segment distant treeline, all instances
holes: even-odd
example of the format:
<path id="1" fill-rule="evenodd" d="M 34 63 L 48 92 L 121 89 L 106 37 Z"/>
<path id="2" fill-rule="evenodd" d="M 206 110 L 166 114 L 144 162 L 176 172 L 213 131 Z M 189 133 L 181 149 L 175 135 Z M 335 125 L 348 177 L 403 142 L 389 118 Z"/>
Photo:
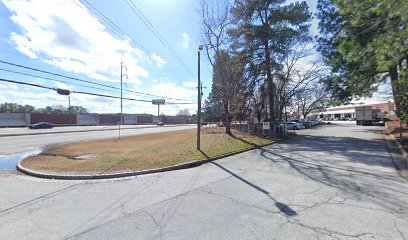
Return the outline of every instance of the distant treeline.
<path id="1" fill-rule="evenodd" d="M 57 105 L 47 106 L 44 108 L 35 108 L 34 106 L 28 105 L 23 105 L 15 103 L 9 103 L 5 102 L 7 103 L 1 103 L 0 106 L 0 113 L 40 113 L 61 114 L 69 114 L 67 113 L 76 114 L 85 114 L 90 112 L 85 108 L 81 106 L 71 106 L 68 108 L 62 105 Z"/>

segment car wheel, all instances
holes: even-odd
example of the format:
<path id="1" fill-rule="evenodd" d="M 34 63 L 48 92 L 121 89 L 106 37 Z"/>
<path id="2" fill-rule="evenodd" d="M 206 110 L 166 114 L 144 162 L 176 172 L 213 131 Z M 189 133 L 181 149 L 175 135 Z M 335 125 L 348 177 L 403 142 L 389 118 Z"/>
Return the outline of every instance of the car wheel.
<path id="1" fill-rule="evenodd" d="M 296 126 L 292 129 L 297 130 L 298 130 L 298 128 Z"/>

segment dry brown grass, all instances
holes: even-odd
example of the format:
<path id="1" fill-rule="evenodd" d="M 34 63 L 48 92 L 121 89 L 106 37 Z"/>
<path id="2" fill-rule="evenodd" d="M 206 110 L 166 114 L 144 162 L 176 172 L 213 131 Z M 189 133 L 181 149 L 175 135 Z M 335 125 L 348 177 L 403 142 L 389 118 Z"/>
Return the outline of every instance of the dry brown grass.
<path id="1" fill-rule="evenodd" d="M 48 149 L 47 151 L 40 155 L 28 158 L 22 161 L 22 166 L 29 168 L 49 172 L 101 173 L 116 172 L 157 168 L 174 165 L 188 161 L 205 159 L 208 157 L 213 157 L 236 151 L 253 148 L 258 145 L 264 145 L 272 142 L 271 140 L 258 137 L 239 134 L 234 137 L 224 134 L 214 134 L 203 132 L 201 140 L 202 152 L 196 150 L 196 129 L 178 131 L 135 136 L 122 138 L 120 141 L 113 139 L 90 141 L 68 144 Z M 79 160 L 74 158 L 93 153 L 94 157 L 88 160 Z"/>
<path id="2" fill-rule="evenodd" d="M 393 135 L 396 140 L 400 141 L 400 122 L 397 118 L 397 120 L 389 121 L 386 122 L 386 127 L 389 133 Z M 407 124 L 403 124 L 402 127 L 402 132 L 403 140 L 401 143 L 405 148 L 408 152 L 408 128 Z"/>

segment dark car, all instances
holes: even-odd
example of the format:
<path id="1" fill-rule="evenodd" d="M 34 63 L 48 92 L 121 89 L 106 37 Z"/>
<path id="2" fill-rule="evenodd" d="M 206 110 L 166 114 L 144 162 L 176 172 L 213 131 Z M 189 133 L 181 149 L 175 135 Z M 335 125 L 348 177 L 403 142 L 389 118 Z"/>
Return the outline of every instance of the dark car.
<path id="1" fill-rule="evenodd" d="M 33 124 L 28 127 L 31 129 L 51 129 L 55 126 L 51 123 L 47 122 L 38 122 L 40 123 Z"/>
<path id="2" fill-rule="evenodd" d="M 164 126 L 164 123 L 163 122 L 159 122 L 158 121 L 157 126 Z"/>

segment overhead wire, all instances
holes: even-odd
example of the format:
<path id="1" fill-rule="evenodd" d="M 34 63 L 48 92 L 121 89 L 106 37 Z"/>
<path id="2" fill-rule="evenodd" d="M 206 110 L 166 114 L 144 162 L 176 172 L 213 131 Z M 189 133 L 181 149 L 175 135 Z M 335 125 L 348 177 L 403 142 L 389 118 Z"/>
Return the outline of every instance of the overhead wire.
<path id="1" fill-rule="evenodd" d="M 114 87 L 109 85 L 97 83 L 90 81 L 74 77 L 68 76 L 61 74 L 55 73 L 48 71 L 19 64 L 13 63 L 6 61 L 4 61 L 0 59 L 0 63 L 1 63 L 29 70 L 39 72 L 69 79 L 76 81 L 83 82 L 112 89 L 119 90 L 121 89 L 118 87 Z M 164 96 L 146 93 L 126 89 L 124 91 L 140 95 L 143 95 L 151 97 L 156 97 L 175 100 L 180 101 L 195 101 L 193 100 L 175 98 Z M 91 86 L 95 89 L 97 87 Z"/>
<path id="2" fill-rule="evenodd" d="M 86 0 L 82 0 L 83 4 L 89 7 L 87 9 L 83 9 L 80 5 L 73 0 L 72 0 L 76 5 L 89 14 L 88 10 L 92 12 L 95 16 L 92 17 L 96 17 L 94 18 L 98 20 L 98 19 L 102 21 L 104 26 L 116 35 L 120 37 L 122 35 L 124 39 L 126 39 L 135 47 L 140 49 L 144 56 L 145 56 L 154 62 L 158 65 L 162 64 L 155 58 L 154 57 L 153 53 L 152 53 L 144 47 L 138 42 L 134 40 L 131 36 L 124 31 L 116 24 L 100 11 L 90 3 Z M 178 74 L 178 73 L 167 66 L 165 64 L 158 68 L 160 69 L 170 75 L 171 75 L 179 80 L 184 81 L 188 81 L 183 77 Z"/>
<path id="3" fill-rule="evenodd" d="M 52 90 L 57 90 L 58 88 L 49 87 L 37 84 L 29 83 L 16 80 L 12 80 L 8 79 L 0 78 L 0 82 L 7 82 L 17 84 L 26 85 L 34 87 Z M 95 93 L 80 91 L 70 91 L 70 93 L 73 93 L 90 95 L 104 97 L 109 98 L 122 99 L 121 97 L 103 94 Z M 127 100 L 136 101 L 142 102 L 151 103 L 151 100 L 147 100 L 130 98 L 124 97 L 126 98 L 122 98 L 123 100 Z M 176 105 L 180 104 L 184 105 L 185 104 L 194 104 L 196 103 L 180 102 L 166 102 L 166 104 L 172 104 Z"/>
<path id="4" fill-rule="evenodd" d="M 191 69 L 187 66 L 179 56 L 171 47 L 160 33 L 151 23 L 138 7 L 136 6 L 132 0 L 127 0 L 125 1 L 130 8 L 148 28 L 156 37 L 163 45 L 172 55 L 194 78 L 196 76 L 195 75 Z"/>

